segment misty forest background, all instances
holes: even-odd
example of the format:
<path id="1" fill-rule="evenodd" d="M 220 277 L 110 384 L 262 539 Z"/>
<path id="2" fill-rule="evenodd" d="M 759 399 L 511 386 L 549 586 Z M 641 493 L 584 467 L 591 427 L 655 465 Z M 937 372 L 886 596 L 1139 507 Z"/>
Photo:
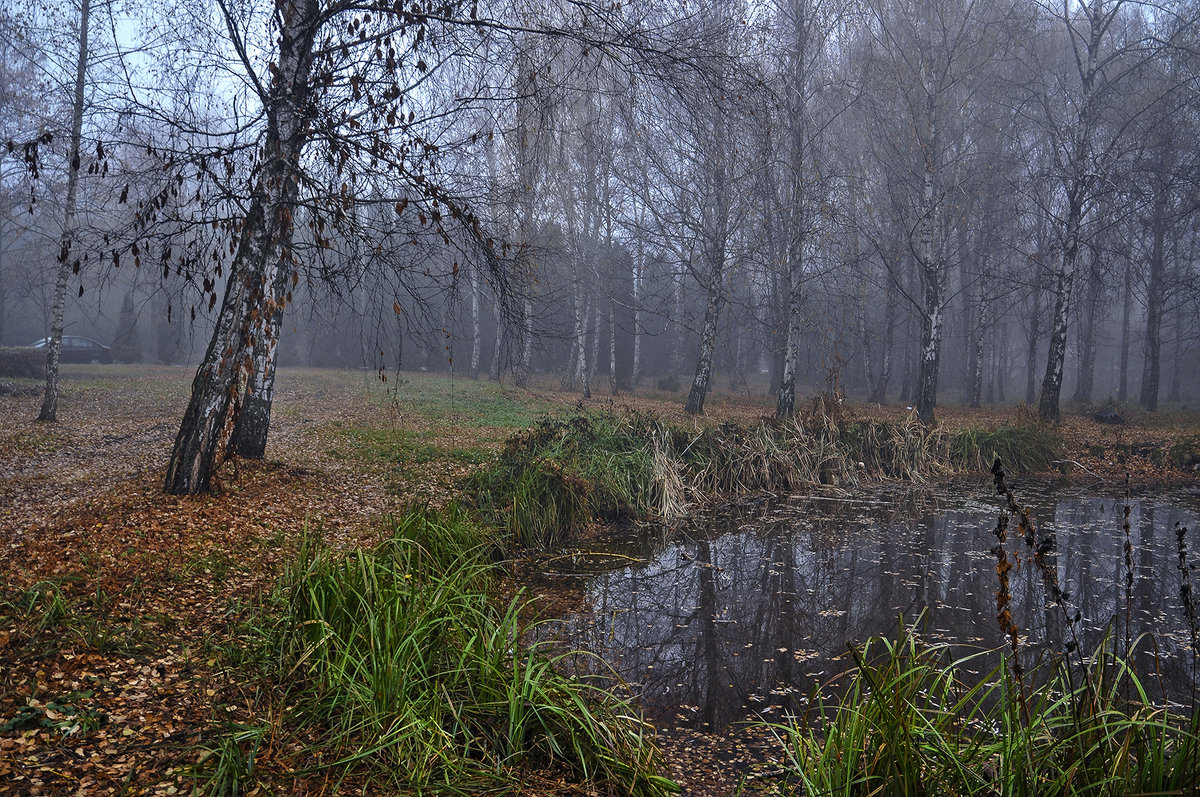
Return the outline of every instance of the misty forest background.
<path id="1" fill-rule="evenodd" d="M 280 365 L 417 369 L 522 383 L 545 374 L 582 393 L 686 389 L 699 379 L 753 395 L 838 387 L 856 399 L 915 403 L 922 390 L 944 403 L 1036 402 L 1054 377 L 1064 403 L 1138 402 L 1148 410 L 1200 396 L 1200 53 L 1196 3 L 1044 2 L 1029 0 L 819 0 L 645 2 L 591 5 L 513 2 L 412 4 L 412 14 L 449 22 L 406 26 L 369 3 L 334 2 L 313 69 L 326 76 L 311 114 L 294 210 L 293 267 L 278 354 Z M 22 345 L 49 335 L 56 277 L 67 270 L 66 331 L 111 343 L 120 362 L 195 363 L 207 345 L 261 157 L 264 86 L 279 51 L 280 3 L 86 0 L 44 5 L 7 0 L 0 9 L 0 286 L 0 345 Z M 74 216 L 66 214 L 76 85 L 84 86 Z M 70 255 L 62 262 L 65 217 L 73 224 Z"/>

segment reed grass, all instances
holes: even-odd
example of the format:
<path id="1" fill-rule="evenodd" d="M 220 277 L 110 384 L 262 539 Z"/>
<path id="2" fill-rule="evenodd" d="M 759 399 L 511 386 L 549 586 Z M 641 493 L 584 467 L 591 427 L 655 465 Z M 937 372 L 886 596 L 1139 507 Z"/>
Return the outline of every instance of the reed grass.
<path id="1" fill-rule="evenodd" d="M 814 402 L 812 409 L 786 421 L 767 420 L 747 425 L 729 423 L 689 430 L 649 414 L 577 413 L 563 418 L 547 415 L 529 430 L 513 435 L 494 464 L 471 475 L 465 487 L 475 507 L 523 546 L 552 547 L 568 541 L 590 522 L 644 519 L 671 520 L 682 516 L 690 507 L 721 496 L 798 490 L 815 485 L 855 485 L 871 479 L 896 478 L 915 481 L 967 470 L 985 471 L 995 451 L 1021 451 L 1017 465 L 1044 467 L 1059 458 L 1057 438 L 1049 427 L 1004 426 L 991 431 L 971 430 L 954 434 L 919 423 L 915 415 L 901 421 L 885 422 L 852 419 L 828 403 Z"/>
<path id="2" fill-rule="evenodd" d="M 553 770 L 606 793 L 654 796 L 675 791 L 674 783 L 658 775 L 659 754 L 635 710 L 593 680 L 561 676 L 554 666 L 559 656 L 543 645 L 523 646 L 522 602 L 496 607 L 488 596 L 492 567 L 489 542 L 460 509 L 441 514 L 412 509 L 392 519 L 392 535 L 375 549 L 336 554 L 314 540 L 307 543 L 288 571 L 278 597 L 284 613 L 270 644 L 278 654 L 277 678 L 287 689 L 285 700 L 300 737 L 309 737 L 332 771 L 363 771 L 405 790 L 518 791 L 522 772 Z"/>

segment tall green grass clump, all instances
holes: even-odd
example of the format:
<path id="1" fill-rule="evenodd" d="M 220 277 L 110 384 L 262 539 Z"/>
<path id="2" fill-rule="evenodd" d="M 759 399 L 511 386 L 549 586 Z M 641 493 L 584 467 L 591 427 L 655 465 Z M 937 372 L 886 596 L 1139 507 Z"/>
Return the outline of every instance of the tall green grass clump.
<path id="1" fill-rule="evenodd" d="M 1182 470 L 1195 470 L 1200 469 L 1200 436 L 1191 436 L 1193 437 L 1179 439 L 1173 443 L 1168 452 L 1168 457 L 1173 465 Z"/>
<path id="2" fill-rule="evenodd" d="M 555 656 L 544 645 L 523 646 L 520 602 L 497 608 L 489 597 L 490 548 L 461 509 L 440 514 L 413 509 L 392 520 L 392 535 L 375 549 L 339 554 L 310 543 L 289 571 L 284 588 L 287 612 L 278 637 L 288 694 L 303 731 L 349 771 L 362 766 L 404 788 L 474 792 L 482 790 L 516 791 L 522 772 L 552 770 L 592 783 L 607 793 L 658 795 L 673 791 L 673 783 L 657 775 L 658 753 L 632 708 L 592 681 L 559 675 Z"/>
<path id="3" fill-rule="evenodd" d="M 949 453 L 951 461 L 956 467 L 974 471 L 986 471 L 997 457 L 1016 470 L 1026 472 L 1049 470 L 1054 463 L 1062 459 L 1062 443 L 1053 425 L 1030 420 L 1019 424 L 1003 424 L 993 429 L 970 428 L 955 433 L 951 436 Z"/>
<path id="4" fill-rule="evenodd" d="M 547 415 L 532 428 L 510 438 L 496 464 L 469 477 L 468 488 L 477 505 L 520 543 L 532 547 L 548 547 L 559 544 L 593 519 L 612 520 L 642 518 L 654 513 L 656 485 L 652 440 L 663 431 L 657 422 L 645 416 L 621 418 L 612 413 L 580 414 L 562 418 Z"/>
<path id="5" fill-rule="evenodd" d="M 856 666 L 824 687 L 844 691 L 840 702 L 831 705 L 818 698 L 812 711 L 804 716 L 768 726 L 783 743 L 785 772 L 789 780 L 802 784 L 804 794 L 844 795 L 873 794 L 919 795 L 930 794 L 974 794 L 988 783 L 984 768 L 988 754 L 981 743 L 972 741 L 966 730 L 979 721 L 980 688 L 964 689 L 944 647 L 924 648 L 911 631 L 902 628 L 896 642 L 883 637 L 870 640 L 862 649 L 850 648 Z"/>

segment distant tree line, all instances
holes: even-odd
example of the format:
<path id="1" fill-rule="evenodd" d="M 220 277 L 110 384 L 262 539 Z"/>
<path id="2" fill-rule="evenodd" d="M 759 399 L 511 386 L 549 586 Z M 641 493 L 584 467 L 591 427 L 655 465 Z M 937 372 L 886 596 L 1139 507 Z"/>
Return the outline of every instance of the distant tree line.
<path id="1" fill-rule="evenodd" d="M 1023 399 L 1052 421 L 1066 402 L 1136 401 L 1149 411 L 1200 392 L 1200 26 L 1196 2 L 1141 3 L 1128 0 L 777 0 L 767 3 L 370 2 L 366 0 L 220 1 L 214 8 L 79 0 L 73 11 L 14 8 L 0 16 L 2 62 L 0 186 L 0 340 L 8 344 L 70 327 L 141 342 L 149 361 L 204 355 L 167 486 L 178 493 L 204 488 L 209 470 L 230 454 L 262 456 L 276 363 L 440 370 L 522 384 L 543 373 L 584 395 L 653 389 L 687 391 L 686 409 L 699 414 L 719 377 L 733 390 L 774 394 L 779 417 L 794 413 L 803 394 L 833 388 L 873 402 L 907 402 L 929 423 L 940 401 L 979 405 Z"/>

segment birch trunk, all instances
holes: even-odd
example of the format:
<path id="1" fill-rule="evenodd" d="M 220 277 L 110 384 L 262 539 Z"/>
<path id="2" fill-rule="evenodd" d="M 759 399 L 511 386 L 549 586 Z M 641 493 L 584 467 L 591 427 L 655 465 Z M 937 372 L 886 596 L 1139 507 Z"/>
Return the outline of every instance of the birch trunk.
<path id="1" fill-rule="evenodd" d="M 533 345 L 532 322 L 532 301 L 527 298 L 523 301 L 519 330 L 521 345 L 519 364 L 517 369 L 516 384 L 520 387 L 527 387 L 531 366 Z"/>
<path id="2" fill-rule="evenodd" d="M 489 372 L 490 378 L 494 381 L 499 381 L 501 376 L 502 357 L 506 339 L 505 326 L 505 320 L 502 316 L 499 303 L 495 303 L 493 313 L 496 332 Z"/>
<path id="3" fill-rule="evenodd" d="M 1127 263 L 1124 277 L 1121 338 L 1119 364 L 1119 371 L 1118 402 L 1124 403 L 1128 397 L 1128 384 L 1129 356 L 1131 345 L 1131 321 L 1133 301 L 1133 267 Z"/>
<path id="4" fill-rule="evenodd" d="M 59 394 L 59 366 L 61 354 L 67 285 L 73 270 L 73 261 L 70 255 L 75 235 L 75 222 L 79 176 L 81 165 L 81 148 L 86 76 L 89 53 L 88 39 L 90 16 L 90 0 L 82 0 L 79 21 L 79 45 L 72 111 L 69 166 L 57 271 L 51 313 L 51 325 L 46 357 L 45 390 L 38 421 L 56 423 Z"/>
<path id="5" fill-rule="evenodd" d="M 1043 282 L 1042 266 L 1039 258 L 1036 268 L 1033 290 L 1033 304 L 1029 319 L 1029 329 L 1026 344 L 1026 380 L 1025 403 L 1031 407 L 1036 399 L 1036 381 L 1037 359 L 1041 333 Z"/>
<path id="6" fill-rule="evenodd" d="M 870 400 L 880 404 L 885 402 L 893 365 L 893 337 L 896 324 L 897 302 L 897 291 L 894 281 L 889 278 L 885 298 L 884 335 L 882 346 L 880 370 Z"/>
<path id="7" fill-rule="evenodd" d="M 589 316 L 591 323 L 591 353 L 587 369 L 587 385 L 588 389 L 585 397 L 591 398 L 590 384 L 594 382 L 599 360 L 600 342 L 600 317 L 599 298 L 594 294 L 591 298 Z"/>
<path id="8" fill-rule="evenodd" d="M 572 389 L 580 389 L 585 398 L 590 398 L 590 386 L 588 380 L 587 345 L 586 335 L 587 329 L 587 310 L 582 288 L 577 278 L 574 302 L 574 345 L 575 359 L 571 383 Z"/>
<path id="9" fill-rule="evenodd" d="M 674 280 L 672 313 L 670 321 L 672 328 L 671 348 L 669 363 L 669 375 L 673 377 L 680 375 L 683 371 L 684 326 L 682 318 L 683 310 L 683 273 L 677 273 Z"/>
<path id="10" fill-rule="evenodd" d="M 1161 377 L 1160 370 L 1162 316 L 1163 312 L 1163 279 L 1165 267 L 1165 242 L 1166 232 L 1165 205 L 1166 197 L 1161 193 L 1155 206 L 1146 300 L 1147 314 L 1143 374 L 1139 404 L 1144 410 L 1151 411 L 1157 410 Z"/>
<path id="11" fill-rule="evenodd" d="M 1000 331 L 1000 337 L 999 354 L 993 353 L 997 361 L 995 376 L 995 394 L 996 400 L 1002 403 L 1006 400 L 1005 395 L 1005 376 L 1010 366 L 1010 357 L 1008 343 L 1008 328 L 1006 324 Z"/>
<path id="12" fill-rule="evenodd" d="M 923 119 L 925 136 L 921 190 L 917 205 L 918 216 L 914 252 L 924 284 L 924 299 L 918 381 L 915 405 L 920 420 L 928 426 L 934 422 L 939 376 L 942 329 L 944 322 L 946 269 L 944 247 L 939 238 L 939 210 L 935 198 L 942 158 L 939 106 L 941 87 L 930 72 L 931 66 L 923 64 L 921 68 L 924 91 Z"/>
<path id="13" fill-rule="evenodd" d="M 535 152 L 535 143 L 540 134 L 540 125 L 531 98 L 534 93 L 535 69 L 528 52 L 521 48 L 517 57 L 517 82 L 522 98 L 517 107 L 516 147 L 518 188 L 518 246 L 521 251 L 527 287 L 533 281 L 532 248 L 534 243 L 536 198 L 535 191 L 537 164 Z M 517 334 L 515 381 L 518 387 L 527 387 L 531 365 L 533 341 L 532 328 L 532 302 L 527 295 L 522 304 Z"/>
<path id="14" fill-rule="evenodd" d="M 311 39 L 319 18 L 318 0 L 286 0 L 281 6 L 279 66 L 266 96 L 267 132 L 263 150 L 263 166 L 256 183 L 235 252 L 222 305 L 207 351 L 193 382 L 191 398 L 173 448 L 164 487 L 168 493 L 185 494 L 207 491 L 213 474 L 230 451 L 246 392 L 255 376 L 254 350 L 264 338 L 274 352 L 274 341 L 269 340 L 271 319 L 282 310 L 274 299 L 281 269 L 290 263 L 292 212 L 298 190 L 295 175 L 307 136 L 305 110 L 308 106 L 309 80 L 312 57 Z M 258 407 L 259 417 L 269 419 L 269 397 L 264 417 Z"/>
<path id="15" fill-rule="evenodd" d="M 1054 306 L 1047 363 L 1042 385 L 1038 408 L 1040 418 L 1045 421 L 1057 421 L 1060 416 L 1060 398 L 1066 354 L 1071 297 L 1080 240 L 1081 203 L 1074 198 L 1071 202 L 1064 248 L 1060 262 L 1053 277 L 1053 288 Z"/>
<path id="16" fill-rule="evenodd" d="M 573 357 L 570 364 L 569 389 L 580 389 L 585 398 L 590 398 L 590 384 L 588 376 L 588 357 L 587 338 L 588 304 L 585 256 L 581 239 L 574 189 L 570 182 L 571 176 L 566 156 L 567 143 L 564 138 L 560 143 L 559 160 L 559 186 L 561 207 L 565 223 L 569 262 L 572 274 L 573 320 Z"/>
<path id="17" fill-rule="evenodd" d="M 730 234 L 730 198 L 728 194 L 728 121 L 720 101 L 725 93 L 718 87 L 711 106 L 710 128 L 711 134 L 704 157 L 705 196 L 701 207 L 702 221 L 702 237 L 703 279 L 698 280 L 706 293 L 706 306 L 696 370 L 685 406 L 685 413 L 701 415 L 711 382 L 720 311 L 725 300 L 725 273 Z"/>
<path id="18" fill-rule="evenodd" d="M 264 333 L 255 337 L 252 356 L 252 375 L 248 381 L 235 422 L 231 453 L 251 459 L 263 460 L 265 455 L 273 398 L 279 337 L 281 333 L 284 309 L 288 301 L 289 282 L 293 271 L 290 262 L 285 265 L 284 258 L 291 259 L 286 253 L 278 266 L 273 284 L 271 305 Z"/>
<path id="19" fill-rule="evenodd" d="M 873 397 L 877 390 L 877 383 L 874 364 L 874 353 L 869 326 L 868 311 L 868 306 L 860 288 L 858 322 L 858 333 L 863 347 L 863 370 L 869 397 Z"/>
<path id="20" fill-rule="evenodd" d="M 473 271 L 470 278 L 472 337 L 472 347 L 469 371 L 469 379 L 478 381 L 480 370 L 480 364 L 482 343 L 480 309 L 480 293 L 477 275 Z"/>
<path id="21" fill-rule="evenodd" d="M 1057 421 L 1060 416 L 1060 400 L 1065 360 L 1072 291 L 1084 229 L 1083 225 L 1098 176 L 1093 162 L 1092 141 L 1096 122 L 1097 80 L 1102 40 L 1119 4 L 1106 13 L 1104 0 L 1094 0 L 1081 8 L 1089 24 L 1084 54 L 1076 53 L 1081 84 L 1076 127 L 1069 155 L 1069 168 L 1063 178 L 1067 212 L 1061 240 L 1062 252 L 1053 281 L 1054 310 L 1048 356 L 1038 408 L 1040 418 L 1045 421 Z"/>
<path id="22" fill-rule="evenodd" d="M 607 316 L 609 335 L 609 396 L 619 396 L 619 389 L 617 377 L 617 346 L 614 301 L 610 297 L 608 303 L 608 311 Z"/>
<path id="23" fill-rule="evenodd" d="M 983 391 L 985 333 L 990 322 L 988 304 L 986 298 L 986 281 L 981 287 L 978 309 L 978 322 L 973 334 L 973 369 L 970 396 L 970 406 L 977 409 L 981 406 Z M 985 261 L 985 270 L 987 266 Z"/>
<path id="24" fill-rule="evenodd" d="M 801 292 L 799 286 L 799 254 L 797 260 L 789 264 L 786 274 L 785 284 L 787 292 L 787 332 L 784 351 L 782 375 L 777 399 L 776 418 L 781 419 L 791 417 L 795 410 L 796 384 L 802 319 L 801 308 Z"/>
<path id="25" fill-rule="evenodd" d="M 719 316 L 723 301 L 723 286 L 715 285 L 709 288 L 697 367 L 685 407 L 685 412 L 694 415 L 702 414 L 707 393 L 711 382 L 713 357 L 715 349 Z"/>
<path id="26" fill-rule="evenodd" d="M 637 392 L 641 373 L 641 333 L 640 292 L 641 288 L 640 283 L 643 270 L 644 256 L 643 244 L 639 235 L 637 258 L 634 265 L 632 292 L 633 314 L 633 342 L 632 363 L 629 388 L 631 392 Z"/>
<path id="27" fill-rule="evenodd" d="M 1186 337 L 1187 315 L 1188 306 L 1186 302 L 1177 302 L 1174 317 L 1174 356 L 1172 361 L 1173 365 L 1168 392 L 1168 402 L 1179 403 L 1182 398 L 1182 373 L 1185 354 L 1187 346 Z M 1199 250 L 1196 249 L 1199 227 L 1194 225 L 1190 237 L 1190 250 L 1193 254 Z M 1179 285 L 1184 278 L 1185 272 L 1182 262 L 1176 261 L 1175 285 Z M 1176 238 L 1174 251 L 1178 252 L 1180 241 Z"/>
<path id="28" fill-rule="evenodd" d="M 919 209 L 920 217 L 916 254 L 924 279 L 924 305 L 916 407 L 920 420 L 926 424 L 933 424 L 939 373 L 941 336 L 944 317 L 944 266 L 934 241 L 936 225 L 934 199 L 935 165 L 930 154 L 923 178 L 921 201 Z M 936 140 L 936 129 L 930 110 L 931 139 Z"/>
<path id="29" fill-rule="evenodd" d="M 1181 375 L 1185 354 L 1185 329 L 1186 325 L 1185 312 L 1185 304 L 1181 301 L 1176 307 L 1173 324 L 1174 328 L 1174 356 L 1172 360 L 1172 368 L 1168 391 L 1168 402 L 1179 403 L 1182 398 L 1182 384 Z"/>
<path id="30" fill-rule="evenodd" d="M 1084 299 L 1086 304 L 1079 320 L 1079 355 L 1078 380 L 1073 398 L 1076 403 L 1087 404 L 1092 401 L 1094 389 L 1097 340 L 1097 320 L 1099 313 L 1100 295 L 1102 291 L 1099 256 L 1094 254 L 1088 267 Z"/>
<path id="31" fill-rule="evenodd" d="M 804 165 L 809 124 L 807 100 L 809 12 L 807 0 L 790 3 L 794 33 L 788 55 L 789 83 L 787 87 L 788 117 L 790 140 L 787 163 L 789 203 L 786 210 L 784 286 L 786 291 L 786 332 L 782 373 L 777 399 L 776 418 L 783 419 L 795 415 L 796 382 L 802 322 L 804 248 L 807 242 L 806 186 Z"/>

